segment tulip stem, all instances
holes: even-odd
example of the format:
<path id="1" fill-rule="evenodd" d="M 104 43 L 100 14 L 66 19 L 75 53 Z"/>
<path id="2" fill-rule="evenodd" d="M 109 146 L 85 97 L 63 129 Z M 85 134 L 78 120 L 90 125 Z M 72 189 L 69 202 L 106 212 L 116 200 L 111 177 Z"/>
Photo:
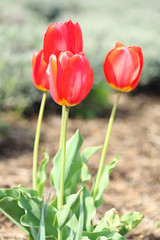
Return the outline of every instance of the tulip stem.
<path id="1" fill-rule="evenodd" d="M 33 179 L 33 189 L 37 189 L 37 171 L 38 155 L 39 142 L 40 136 L 41 124 L 42 122 L 43 114 L 46 100 L 47 92 L 44 92 L 42 97 L 40 109 L 38 119 L 36 131 L 34 144 L 33 157 L 33 177 L 32 175 Z"/>
<path id="2" fill-rule="evenodd" d="M 108 146 L 110 136 L 113 123 L 116 111 L 118 104 L 120 98 L 121 92 L 118 92 L 116 101 L 112 109 L 112 110 L 109 121 L 107 130 L 105 139 L 102 152 L 101 158 L 99 166 L 96 180 L 94 189 L 93 190 L 93 197 L 95 201 L 97 193 L 98 192 L 98 188 L 100 181 L 100 180 L 102 173 L 105 159 Z"/>
<path id="3" fill-rule="evenodd" d="M 60 142 L 59 147 L 62 147 L 63 143 L 63 138 L 64 126 L 65 112 L 65 107 L 62 107 L 62 112 L 61 125 L 61 129 L 60 138 Z"/>
<path id="4" fill-rule="evenodd" d="M 69 112 L 69 107 L 63 106 L 62 115 L 62 122 L 61 133 L 60 142 L 60 146 L 62 146 L 62 165 L 61 174 L 60 189 L 60 193 L 58 197 L 58 209 L 61 209 L 63 205 L 64 189 L 64 182 L 65 168 L 66 152 L 66 139 L 67 131 L 67 127 Z M 58 230 L 58 240 L 62 240 L 62 234 L 61 230 Z"/>

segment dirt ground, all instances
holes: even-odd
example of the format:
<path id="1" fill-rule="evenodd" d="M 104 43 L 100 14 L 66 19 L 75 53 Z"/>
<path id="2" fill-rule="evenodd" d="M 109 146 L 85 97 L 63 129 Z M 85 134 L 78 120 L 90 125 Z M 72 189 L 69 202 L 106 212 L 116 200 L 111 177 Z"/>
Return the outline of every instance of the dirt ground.
<path id="1" fill-rule="evenodd" d="M 135 211 L 139 211 L 145 216 L 140 225 L 131 233 L 126 236 L 128 240 L 160 240 L 160 229 L 155 226 L 160 220 L 160 122 L 160 98 L 156 97 L 140 95 L 130 96 L 125 94 L 121 96 L 120 102 L 113 127 L 106 159 L 106 163 L 109 163 L 117 154 L 121 153 L 121 158 L 117 166 L 111 175 L 109 186 L 105 192 L 103 207 L 99 208 L 98 217 L 102 216 L 105 211 L 114 207 L 121 215 L 128 212 Z M 12 114 L 1 114 L 1 120 L 7 124 L 6 136 L 0 135 L 0 188 L 8 188 L 22 184 L 29 187 L 32 187 L 32 154 L 35 130 L 36 128 L 36 116 L 29 120 L 19 119 Z M 68 126 L 68 138 L 74 134 L 78 127 L 84 138 L 83 147 L 99 145 L 103 144 L 108 120 L 108 115 L 106 118 L 100 119 L 85 120 L 79 119 L 70 119 Z M 47 150 L 51 157 L 50 169 L 52 166 L 52 158 L 58 148 L 59 142 L 60 120 L 59 116 L 50 114 L 49 116 L 44 116 L 41 138 L 40 148 L 43 147 Z M 27 239 L 27 237 L 13 224 L 4 216 L 0 213 L 0 240 Z M 89 167 L 94 177 L 99 162 L 100 152 L 89 160 Z M 40 158 L 43 156 L 40 152 Z"/>

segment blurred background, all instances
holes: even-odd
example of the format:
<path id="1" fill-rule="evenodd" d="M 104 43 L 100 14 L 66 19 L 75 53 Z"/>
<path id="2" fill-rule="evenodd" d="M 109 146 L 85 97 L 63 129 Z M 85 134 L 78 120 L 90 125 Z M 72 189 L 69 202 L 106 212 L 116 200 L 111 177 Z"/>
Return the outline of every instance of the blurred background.
<path id="1" fill-rule="evenodd" d="M 43 44 L 43 36 L 49 24 L 59 21 L 64 22 L 70 19 L 74 22 L 78 21 L 82 29 L 84 42 L 84 51 L 92 66 L 95 76 L 94 86 L 88 97 L 76 108 L 71 112 L 71 116 L 80 116 L 90 118 L 98 116 L 103 116 L 103 109 L 109 106 L 109 95 L 111 90 L 104 79 L 103 68 L 103 63 L 106 55 L 110 49 L 114 48 L 116 41 L 120 41 L 127 46 L 137 45 L 142 47 L 144 58 L 144 66 L 139 87 L 134 93 L 148 89 L 156 94 L 160 94 L 160 56 L 159 52 L 160 48 L 160 23 L 159 19 L 160 7 L 160 0 L 122 0 L 118 1 L 114 0 L 83 0 L 79 1 L 69 0 L 15 0 L 0 0 L 0 7 L 1 11 L 0 16 L 0 111 L 8 111 L 13 110 L 20 114 L 29 116 L 38 111 L 41 97 L 41 93 L 33 86 L 31 78 L 31 61 L 33 52 L 42 48 Z M 48 102 L 47 107 L 58 112 L 60 108 L 54 105 L 48 93 Z"/>

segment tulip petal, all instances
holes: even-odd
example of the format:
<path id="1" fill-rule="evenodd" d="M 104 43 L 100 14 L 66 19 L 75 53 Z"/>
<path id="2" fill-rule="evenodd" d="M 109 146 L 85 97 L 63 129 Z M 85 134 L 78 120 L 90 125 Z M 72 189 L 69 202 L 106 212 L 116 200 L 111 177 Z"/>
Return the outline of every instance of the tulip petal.
<path id="1" fill-rule="evenodd" d="M 66 66 L 68 62 L 69 58 L 73 56 L 73 53 L 69 51 L 65 51 L 67 52 L 61 52 L 59 56 L 59 60 L 61 63 L 61 64 L 63 71 Z"/>
<path id="2" fill-rule="evenodd" d="M 122 43 L 118 41 L 115 46 L 115 48 L 118 48 L 125 47 Z"/>
<path id="3" fill-rule="evenodd" d="M 70 19 L 69 21 L 65 23 L 67 27 L 68 31 L 68 38 L 69 46 L 69 50 L 74 53 L 78 53 L 83 51 L 83 47 L 82 32 L 79 24 L 78 23 L 74 24 L 73 23 Z"/>
<path id="4" fill-rule="evenodd" d="M 107 55 L 104 62 L 103 68 L 106 79 L 111 86 L 115 89 L 119 91 L 126 92 L 132 91 L 137 85 L 139 81 L 143 65 L 143 55 L 140 47 L 132 46 L 134 47 L 125 47 L 121 42 L 117 42 L 115 48 L 110 51 Z"/>
<path id="5" fill-rule="evenodd" d="M 75 55 L 69 59 L 63 74 L 62 79 L 62 87 L 61 85 L 63 95 L 65 100 L 67 101 L 69 105 L 75 105 L 79 103 L 86 97 L 90 90 L 93 84 L 93 72 L 90 67 L 90 65 L 87 59 L 82 55 Z"/>
<path id="6" fill-rule="evenodd" d="M 117 87 L 122 88 L 130 86 L 130 85 L 136 78 L 139 72 L 140 68 L 140 61 L 138 56 L 136 52 L 130 51 L 126 48 L 118 48 L 114 51 L 112 51 L 108 58 L 108 61 L 112 63 L 112 68 L 114 73 L 116 77 L 116 81 Z M 107 73 L 110 74 L 110 73 L 111 72 Z"/>
<path id="7" fill-rule="evenodd" d="M 59 51 L 66 51 L 68 48 L 68 46 L 67 30 L 66 26 L 62 23 L 59 22 L 55 24 L 51 23 L 48 28 L 44 36 L 44 47 L 43 45 L 44 53 L 44 58 L 47 63 L 49 62 L 49 59 L 50 55 L 54 54 Z"/>
<path id="8" fill-rule="evenodd" d="M 45 61 L 44 62 L 43 50 L 42 50 L 38 53 L 39 52 L 35 52 L 33 55 L 32 62 L 32 79 L 35 86 L 40 90 L 45 91 L 49 91 L 49 77 L 47 71 L 47 67 L 48 67 Z"/>
<path id="9" fill-rule="evenodd" d="M 55 55 L 51 55 L 49 61 L 49 69 L 50 75 L 49 79 L 50 87 L 50 92 L 53 99 L 56 103 L 59 103 L 59 101 L 61 98 L 61 93 L 62 92 L 58 91 L 58 87 L 57 86 L 62 76 L 62 69 L 60 64 Z"/>

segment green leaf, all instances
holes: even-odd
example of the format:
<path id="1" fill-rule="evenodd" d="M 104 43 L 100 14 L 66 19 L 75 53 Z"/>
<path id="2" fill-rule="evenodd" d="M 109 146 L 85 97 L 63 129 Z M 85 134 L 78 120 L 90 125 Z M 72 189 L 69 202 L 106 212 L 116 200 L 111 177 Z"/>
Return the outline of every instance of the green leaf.
<path id="1" fill-rule="evenodd" d="M 83 165 L 81 171 L 81 178 L 82 184 L 83 184 L 87 182 L 91 179 L 91 176 L 88 169 L 88 167 L 83 161 Z"/>
<path id="2" fill-rule="evenodd" d="M 82 155 L 78 157 L 80 157 L 83 163 L 82 168 L 77 171 L 76 174 L 73 175 L 70 185 L 68 187 L 65 192 L 66 196 L 71 195 L 69 194 L 74 194 L 77 190 L 78 185 L 81 178 L 82 184 L 82 185 L 86 182 L 90 180 L 91 177 L 87 166 L 87 163 L 90 157 L 99 150 L 101 149 L 101 146 L 97 146 L 95 147 L 89 147 L 82 150 L 81 154 Z"/>
<path id="3" fill-rule="evenodd" d="M 120 157 L 120 155 L 117 155 L 115 159 L 109 164 L 105 166 L 102 172 L 102 173 L 99 184 L 97 194 L 95 200 L 95 204 L 96 208 L 100 207 L 103 201 L 103 195 L 104 191 L 108 185 L 109 183 L 109 177 L 112 171 L 115 167 Z M 94 190 L 96 178 L 94 180 L 93 186 L 91 193 L 91 195 L 94 191 L 93 190 Z"/>
<path id="4" fill-rule="evenodd" d="M 73 194 L 67 197 L 66 202 L 66 203 L 57 213 L 55 217 L 54 225 L 60 229 L 68 222 L 72 215 L 74 213 L 77 208 L 79 204 L 80 198 L 80 192 L 83 190 L 81 189 L 75 194 Z"/>
<path id="5" fill-rule="evenodd" d="M 40 225 L 38 235 L 38 240 L 45 240 L 45 221 L 46 209 L 49 201 L 50 195 L 49 196 L 46 203 L 45 202 L 45 206 L 43 202 L 43 204 L 41 216 Z"/>
<path id="6" fill-rule="evenodd" d="M 20 197 L 18 203 L 20 207 L 24 209 L 25 213 L 21 218 L 20 222 L 23 226 L 30 227 L 32 222 L 35 229 L 39 230 L 38 229 L 40 225 L 41 214 L 43 206 L 44 203 L 42 199 L 38 197 L 29 197 L 26 193 L 20 192 Z M 47 221 L 46 228 L 46 237 L 50 237 L 52 239 L 56 239 L 55 236 L 57 236 L 57 229 L 53 226 L 54 218 L 56 213 L 56 209 L 52 206 L 48 204 L 46 210 L 46 223 Z"/>
<path id="7" fill-rule="evenodd" d="M 31 235 L 32 231 L 31 232 L 31 228 L 34 228 L 36 234 L 37 233 L 40 225 L 41 215 L 44 202 L 42 199 L 36 196 L 37 195 L 39 194 L 38 191 L 27 189 L 24 187 L 18 187 L 11 189 L 7 190 L 3 189 L 0 189 L 0 210 L 8 217 L 19 227 L 25 232 L 29 235 L 29 239 L 33 239 Z M 46 236 L 46 239 L 55 240 L 56 240 L 57 236 L 57 230 L 55 226 L 53 225 L 55 216 L 57 211 L 50 203 L 46 207 L 45 222 L 47 223 L 45 227 Z M 68 227 L 64 227 L 62 231 L 62 235 L 65 240 L 69 235 L 67 228 Z"/>
<path id="8" fill-rule="evenodd" d="M 67 223 L 66 225 L 75 232 L 77 231 L 78 222 L 77 218 L 75 214 L 73 214 L 71 218 Z"/>
<path id="9" fill-rule="evenodd" d="M 97 240 L 107 240 L 109 238 L 102 236 L 101 236 L 96 239 Z"/>
<path id="10" fill-rule="evenodd" d="M 83 141 L 83 139 L 78 129 L 77 131 L 72 138 L 68 141 L 67 140 L 66 149 L 66 158 L 65 171 L 64 182 L 65 190 L 71 183 L 72 179 L 74 175 L 82 166 L 82 161 L 79 152 L 81 146 Z M 61 172 L 62 152 L 62 148 L 60 148 L 53 160 L 53 163 L 54 167 L 51 172 L 51 183 L 55 188 L 57 192 L 58 195 L 60 191 L 60 188 Z M 72 175 L 71 173 L 72 171 Z"/>
<path id="11" fill-rule="evenodd" d="M 92 147 L 89 147 L 82 150 L 81 155 L 82 159 L 85 164 L 87 164 L 88 161 L 91 156 L 93 155 L 103 147 L 101 146 L 96 146 Z"/>
<path id="12" fill-rule="evenodd" d="M 95 217 L 96 213 L 96 209 L 95 207 L 93 198 L 89 191 L 88 191 L 86 187 L 84 187 L 83 195 L 84 207 L 84 216 L 85 222 L 84 220 L 84 225 L 83 229 L 88 231 L 92 231 L 93 229 L 92 223 L 92 219 Z"/>
<path id="13" fill-rule="evenodd" d="M 137 212 L 134 212 L 130 213 L 123 215 L 121 219 L 120 220 L 120 224 L 119 233 L 122 235 L 124 235 L 129 232 L 132 231 L 133 227 L 134 228 L 142 221 L 143 217 L 141 214 L 142 213 Z"/>
<path id="14" fill-rule="evenodd" d="M 106 212 L 104 217 L 101 220 L 96 227 L 95 226 L 94 232 L 99 232 L 105 230 L 113 231 L 117 231 L 120 225 L 120 222 L 118 213 L 114 208 Z"/>
<path id="15" fill-rule="evenodd" d="M 21 185 L 20 184 L 17 188 L 19 192 L 22 192 L 27 194 L 28 196 L 33 197 L 38 197 L 39 196 L 39 192 L 37 190 L 26 188 L 25 186 Z"/>
<path id="16" fill-rule="evenodd" d="M 87 236 L 88 238 L 92 240 L 96 240 L 100 237 L 106 237 L 107 240 L 126 240 L 126 238 L 125 238 L 118 233 L 116 232 L 107 231 L 95 232 L 85 232 L 84 230 L 83 235 L 83 236 Z"/>
<path id="17" fill-rule="evenodd" d="M 39 195 L 42 196 L 45 184 L 46 178 L 46 172 L 49 161 L 49 157 L 48 153 L 44 150 L 43 149 L 44 157 L 44 158 L 41 163 L 39 169 L 37 173 L 37 188 L 39 192 Z"/>
<path id="18" fill-rule="evenodd" d="M 89 181 L 91 177 L 87 164 L 90 157 L 92 157 L 92 155 L 93 155 L 103 147 L 101 146 L 98 146 L 94 147 L 90 147 L 83 149 L 81 153 L 81 157 L 83 162 L 83 165 L 81 171 L 81 178 L 82 184 L 83 184 Z"/>
<path id="19" fill-rule="evenodd" d="M 81 192 L 80 201 L 80 211 L 79 216 L 78 227 L 76 233 L 75 240 L 81 240 L 82 236 L 83 227 L 84 219 L 83 203 L 83 192 Z"/>
<path id="20" fill-rule="evenodd" d="M 24 215 L 24 210 L 19 206 L 18 202 L 19 198 L 19 194 L 18 187 L 10 189 L 7 190 L 3 189 L 0 189 L 0 211 L 4 214 L 14 223 L 25 232 L 28 233 L 28 228 L 21 225 L 20 222 L 21 217 Z"/>

